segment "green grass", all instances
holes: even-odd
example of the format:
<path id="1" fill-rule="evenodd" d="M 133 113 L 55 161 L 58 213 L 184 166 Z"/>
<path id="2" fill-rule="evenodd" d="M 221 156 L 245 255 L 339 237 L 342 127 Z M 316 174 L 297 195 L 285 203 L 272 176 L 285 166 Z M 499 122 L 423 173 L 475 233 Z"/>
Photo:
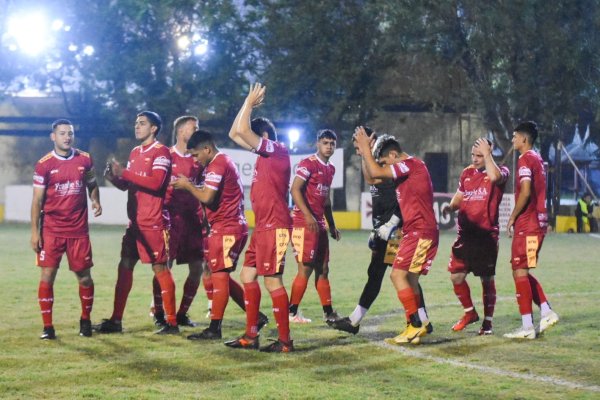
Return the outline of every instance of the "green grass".
<path id="1" fill-rule="evenodd" d="M 301 307 L 305 316 L 313 318 L 313 324 L 291 327 L 298 352 L 285 355 L 231 350 L 220 342 L 196 343 L 185 340 L 184 336 L 160 337 L 153 334 L 154 327 L 147 313 L 151 295 L 151 271 L 148 265 L 138 265 L 124 319 L 125 334 L 78 337 L 79 302 L 75 277 L 63 265 L 56 280 L 54 318 L 58 341 L 40 341 L 41 323 L 37 301 L 38 272 L 29 245 L 29 226 L 0 224 L 1 296 L 5 311 L 0 329 L 0 398 L 162 399 L 167 398 L 272 399 L 295 398 L 372 399 L 380 398 L 443 399 L 459 398 L 542 399 L 600 398 L 600 308 L 597 300 L 600 293 L 600 239 L 584 235 L 551 235 L 546 238 L 541 257 L 541 267 L 536 272 L 554 308 L 561 315 L 561 322 L 540 339 L 524 343 L 504 340 L 502 334 L 517 327 L 520 322 L 509 265 L 509 239 L 502 237 L 497 274 L 498 300 L 494 322 L 495 336 L 476 337 L 477 323 L 462 333 L 451 333 L 450 327 L 462 313 L 445 270 L 454 234 L 445 232 L 441 238 L 439 252 L 430 274 L 421 280 L 435 330 L 421 345 L 407 348 L 389 347 L 381 340 L 396 334 L 403 324 L 403 314 L 389 279 L 385 279 L 382 292 L 355 337 L 329 329 L 320 319 L 322 313 L 315 290 L 311 283 Z M 335 308 L 343 315 L 352 311 L 364 284 L 369 257 L 365 233 L 347 231 L 339 243 L 331 243 L 331 283 Z M 93 321 L 110 316 L 122 227 L 92 227 L 92 237 L 95 265 L 93 272 L 96 288 Z M 224 340 L 244 332 L 244 314 L 230 301 L 223 328 Z M 201 289 L 191 311 L 192 318 L 205 324 L 206 299 Z M 480 286 L 473 277 L 469 279 L 477 309 L 481 310 Z M 179 265 L 174 270 L 179 296 L 187 268 Z M 285 276 L 288 288 L 295 272 L 295 262 L 290 256 Z M 265 329 L 261 340 L 277 337 L 272 321 Z M 263 291 L 262 307 L 270 315 L 270 297 Z"/>

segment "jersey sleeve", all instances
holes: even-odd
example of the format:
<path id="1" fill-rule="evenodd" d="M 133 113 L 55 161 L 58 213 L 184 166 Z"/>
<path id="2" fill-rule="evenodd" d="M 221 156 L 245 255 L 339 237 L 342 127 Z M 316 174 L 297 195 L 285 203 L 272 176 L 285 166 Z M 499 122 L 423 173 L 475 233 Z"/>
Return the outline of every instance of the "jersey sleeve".
<path id="1" fill-rule="evenodd" d="M 394 180 L 397 180 L 401 178 L 406 177 L 410 174 L 411 171 L 408 164 L 406 162 L 402 161 L 397 163 L 390 166 L 391 169 L 393 174 Z"/>
<path id="2" fill-rule="evenodd" d="M 204 176 L 204 186 L 213 190 L 218 191 L 224 178 L 226 167 L 225 163 L 220 162 L 220 160 L 213 160 L 206 168 Z"/>
<path id="3" fill-rule="evenodd" d="M 47 185 L 47 170 L 42 162 L 38 162 L 35 167 L 33 177 L 33 187 L 45 189 Z"/>
<path id="4" fill-rule="evenodd" d="M 254 152 L 260 156 L 267 157 L 273 156 L 276 151 L 276 145 L 273 141 L 268 139 L 260 138 L 260 141 L 258 145 L 253 151 Z"/>
<path id="5" fill-rule="evenodd" d="M 519 183 L 525 180 L 531 180 L 532 178 L 532 171 L 531 167 L 528 162 L 528 158 L 525 156 L 523 156 L 519 158 L 517 166 Z"/>
<path id="6" fill-rule="evenodd" d="M 96 179 L 95 170 L 92 158 L 89 156 L 86 163 L 85 169 L 85 173 L 84 177 L 85 177 L 86 184 L 91 185 L 95 183 L 96 183 Z"/>
<path id="7" fill-rule="evenodd" d="M 499 167 L 501 177 L 496 183 L 496 185 L 501 185 L 505 184 L 510 176 L 510 172 L 508 168 L 508 167 L 504 166 L 504 165 Z"/>
<path id="8" fill-rule="evenodd" d="M 312 174 L 312 166 L 310 162 L 306 159 L 300 162 L 296 170 L 295 177 L 297 177 L 305 181 L 309 179 Z"/>
<path id="9" fill-rule="evenodd" d="M 464 169 L 459 178 L 457 191 L 464 194 L 465 189 L 464 188 L 464 183 L 466 172 Z"/>

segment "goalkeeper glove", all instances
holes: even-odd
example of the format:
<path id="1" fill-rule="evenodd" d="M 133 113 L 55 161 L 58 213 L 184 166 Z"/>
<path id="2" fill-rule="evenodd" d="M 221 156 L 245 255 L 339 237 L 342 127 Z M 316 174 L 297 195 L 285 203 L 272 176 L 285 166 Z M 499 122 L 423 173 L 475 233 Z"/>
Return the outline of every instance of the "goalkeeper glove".
<path id="1" fill-rule="evenodd" d="M 387 241 L 391 238 L 394 233 L 398 228 L 398 225 L 401 219 L 395 215 L 393 215 L 388 222 L 377 228 L 377 235 L 383 240 Z"/>

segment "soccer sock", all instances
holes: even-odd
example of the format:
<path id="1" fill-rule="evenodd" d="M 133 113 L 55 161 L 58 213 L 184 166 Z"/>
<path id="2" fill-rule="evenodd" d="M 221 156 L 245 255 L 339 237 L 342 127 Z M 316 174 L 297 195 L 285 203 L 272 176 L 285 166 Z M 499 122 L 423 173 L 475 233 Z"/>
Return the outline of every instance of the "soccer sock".
<path id="1" fill-rule="evenodd" d="M 278 339 L 283 342 L 289 343 L 290 339 L 288 308 L 289 306 L 287 290 L 283 286 L 271 292 L 270 293 L 273 305 L 273 311 L 275 318 L 279 335 Z"/>
<path id="2" fill-rule="evenodd" d="M 177 314 L 180 315 L 185 315 L 188 311 L 194 299 L 198 289 L 200 282 L 197 280 L 191 279 L 189 276 L 184 283 L 183 294 Z"/>
<path id="3" fill-rule="evenodd" d="M 326 278 L 320 277 L 316 283 L 316 289 L 318 293 L 323 309 L 326 315 L 330 315 L 333 311 L 331 297 L 331 290 L 329 280 Z"/>
<path id="4" fill-rule="evenodd" d="M 531 288 L 532 292 L 532 296 L 533 302 L 541 308 L 541 313 L 544 317 L 551 309 L 545 294 L 541 285 L 537 279 L 532 275 L 528 274 L 529 281 Z"/>
<path id="5" fill-rule="evenodd" d="M 163 303 L 160 284 L 155 275 L 153 278 L 153 290 L 154 310 L 154 314 L 164 314 Z"/>
<path id="6" fill-rule="evenodd" d="M 113 321 L 121 322 L 129 293 L 132 287 L 133 277 L 133 270 L 124 267 L 118 266 L 118 278 L 115 287 L 115 293 L 113 309 L 113 313 L 110 319 Z"/>
<path id="7" fill-rule="evenodd" d="M 300 275 L 296 275 L 292 285 L 292 290 L 290 298 L 290 313 L 296 315 L 298 307 L 302 299 L 307 288 L 308 282 L 304 276 Z"/>
<path id="8" fill-rule="evenodd" d="M 519 310 L 522 317 L 523 323 L 523 328 L 529 328 L 533 327 L 532 310 L 532 293 L 530 284 L 527 276 L 515 277 L 516 294 L 517 300 L 519 306 Z"/>
<path id="9" fill-rule="evenodd" d="M 484 315 L 485 315 L 484 324 L 486 324 L 486 320 L 490 325 L 492 320 L 494 312 L 496 300 L 496 291 L 495 280 L 491 279 L 493 280 L 487 281 L 482 281 L 483 297 Z"/>
<path id="10" fill-rule="evenodd" d="M 261 298 L 261 291 L 259 283 L 256 281 L 248 283 L 244 283 L 244 296 L 246 312 L 246 330 L 245 334 L 247 337 L 254 338 L 258 335 L 257 325 Z"/>
<path id="11" fill-rule="evenodd" d="M 470 312 L 474 310 L 473 302 L 472 301 L 470 291 L 470 287 L 465 279 L 462 283 L 458 284 L 453 284 L 454 292 L 464 309 L 465 313 Z"/>
<path id="12" fill-rule="evenodd" d="M 212 274 L 212 279 L 214 287 L 213 294 L 213 306 L 211 310 L 211 326 L 213 325 L 212 320 L 219 320 L 219 321 L 223 319 L 225 309 L 227 305 L 229 299 L 230 283 L 230 278 L 229 273 L 225 272 L 217 272 Z"/>
<path id="13" fill-rule="evenodd" d="M 357 305 L 355 309 L 349 317 L 350 321 L 353 326 L 358 326 L 361 322 L 365 315 L 367 314 L 368 310 L 367 308 L 360 306 L 362 305 Z"/>
<path id="14" fill-rule="evenodd" d="M 93 307 L 94 297 L 94 283 L 88 287 L 84 287 L 86 286 L 79 285 L 79 294 L 82 310 L 81 319 L 86 320 L 90 320 L 90 315 Z"/>
<path id="15" fill-rule="evenodd" d="M 417 303 L 415 299 L 415 294 L 412 288 L 408 287 L 397 292 L 397 295 L 403 306 L 408 319 L 410 320 L 410 316 L 418 312 L 418 307 Z"/>
<path id="16" fill-rule="evenodd" d="M 52 311 L 54 298 L 53 297 L 53 285 L 40 280 L 38 290 L 38 300 L 41 312 L 44 328 L 49 327 L 53 325 L 52 318 Z"/>
<path id="17" fill-rule="evenodd" d="M 165 312 L 165 318 L 168 323 L 173 326 L 177 326 L 176 312 L 175 283 L 170 269 L 166 268 L 163 270 L 155 273 L 155 278 L 156 277 L 160 285 L 161 289 L 161 293 L 163 300 L 163 304 Z"/>
<path id="18" fill-rule="evenodd" d="M 212 281 L 211 276 L 203 276 L 202 279 L 203 286 L 208 300 L 212 302 L 213 296 L 213 285 Z"/>
<path id="19" fill-rule="evenodd" d="M 229 279 L 229 294 L 234 301 L 241 309 L 245 311 L 244 290 L 241 285 L 230 276 Z"/>

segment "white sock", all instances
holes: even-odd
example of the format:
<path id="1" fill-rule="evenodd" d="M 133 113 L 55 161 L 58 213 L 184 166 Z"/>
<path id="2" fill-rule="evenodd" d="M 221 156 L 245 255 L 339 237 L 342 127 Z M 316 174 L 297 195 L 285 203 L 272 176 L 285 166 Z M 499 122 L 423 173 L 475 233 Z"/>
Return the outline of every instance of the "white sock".
<path id="1" fill-rule="evenodd" d="M 359 305 L 357 305 L 355 309 L 349 317 L 350 320 L 353 326 L 358 326 L 368 311 L 368 309 L 363 307 Z"/>
<path id="2" fill-rule="evenodd" d="M 548 302 L 542 302 L 540 306 L 542 316 L 546 316 L 550 311 L 552 311 Z"/>
<path id="3" fill-rule="evenodd" d="M 212 308 L 212 300 L 208 300 L 208 305 L 207 303 L 208 309 L 209 310 L 213 309 Z"/>
<path id="4" fill-rule="evenodd" d="M 533 324 L 532 314 L 525 314 L 527 315 L 522 315 L 522 324 L 524 329 L 529 329 L 533 328 L 534 325 Z"/>
<path id="5" fill-rule="evenodd" d="M 418 308 L 418 314 L 420 319 L 423 324 L 423 325 L 427 325 L 428 323 L 429 322 L 427 313 L 424 307 L 420 307 L 422 308 Z"/>

